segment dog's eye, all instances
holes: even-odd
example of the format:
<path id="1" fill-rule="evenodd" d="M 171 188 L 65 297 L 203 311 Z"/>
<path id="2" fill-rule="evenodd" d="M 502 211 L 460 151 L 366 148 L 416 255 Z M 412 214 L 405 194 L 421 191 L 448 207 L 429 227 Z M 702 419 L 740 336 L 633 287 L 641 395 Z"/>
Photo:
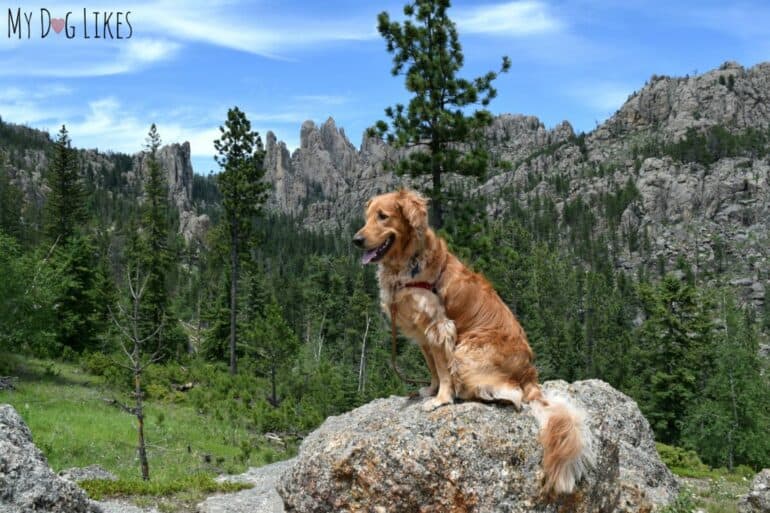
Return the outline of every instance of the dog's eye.
<path id="1" fill-rule="evenodd" d="M 381 211 L 379 211 L 377 215 L 380 220 L 387 220 L 389 216 L 384 213 Z"/>

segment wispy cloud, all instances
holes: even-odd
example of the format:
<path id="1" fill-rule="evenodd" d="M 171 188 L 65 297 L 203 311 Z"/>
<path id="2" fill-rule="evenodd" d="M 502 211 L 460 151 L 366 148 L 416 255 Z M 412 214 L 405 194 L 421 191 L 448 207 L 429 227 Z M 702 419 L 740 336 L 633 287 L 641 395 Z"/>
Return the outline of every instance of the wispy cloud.
<path id="1" fill-rule="evenodd" d="M 634 88 L 625 84 L 609 82 L 600 82 L 598 83 L 586 84 L 575 86 L 566 91 L 566 94 L 576 99 L 588 107 L 599 111 L 603 114 L 611 114 L 620 108 L 625 102 L 632 92 Z"/>
<path id="2" fill-rule="evenodd" d="M 23 89 L 19 87 L 0 83 L 0 114 L 5 120 L 21 124 L 36 124 L 56 118 L 61 118 L 70 114 L 70 110 L 59 101 L 63 97 L 70 96 L 74 92 L 70 87 L 59 84 L 44 84 Z"/>
<path id="3" fill-rule="evenodd" d="M 318 94 L 310 95 L 298 95 L 294 96 L 294 99 L 299 102 L 316 104 L 321 105 L 341 105 L 349 102 L 351 97 L 339 95 L 328 95 Z"/>
<path id="4" fill-rule="evenodd" d="M 544 34 L 558 32 L 564 27 L 564 23 L 555 16 L 548 5 L 536 0 L 522 0 L 498 4 L 492 4 L 484 5 L 465 10 L 458 11 L 457 17 L 458 28 L 464 33 L 475 33 L 517 37 Z"/>
<path id="5" fill-rule="evenodd" d="M 185 8 L 180 10 L 178 2 L 162 2 L 137 8 L 134 14 L 136 25 L 148 32 L 162 34 L 180 41 L 197 42 L 228 48 L 275 59 L 286 59 L 291 52 L 320 44 L 349 41 L 359 41 L 377 37 L 373 19 L 332 19 L 322 20 L 306 17 L 299 12 L 291 16 L 276 17 L 275 13 L 265 9 L 255 12 L 247 2 L 216 2 L 192 1 L 185 3 Z"/>
<path id="6" fill-rule="evenodd" d="M 178 2 L 167 0 L 148 2 L 130 1 L 126 3 L 102 6 L 105 11 L 131 11 L 132 38 L 127 40 L 98 41 L 78 39 L 67 40 L 62 36 L 53 34 L 45 39 L 19 40 L 0 37 L 0 76 L 26 77 L 54 77 L 69 78 L 103 76 L 133 73 L 174 58 L 187 46 L 201 44 L 245 52 L 273 59 L 288 60 L 299 50 L 329 43 L 364 40 L 377 37 L 373 18 L 332 18 L 319 20 L 298 12 L 287 12 L 254 8 L 255 4 L 243 1 L 193 0 L 184 3 L 184 8 Z M 72 6 L 60 1 L 52 0 L 46 7 L 55 16 L 64 15 Z"/>
<path id="7" fill-rule="evenodd" d="M 0 102 L 16 102 L 26 100 L 40 100 L 73 94 L 73 88 L 60 84 L 51 84 L 36 87 L 32 87 L 25 89 L 13 86 L 0 87 Z"/>
<path id="8" fill-rule="evenodd" d="M 78 147 L 107 149 L 131 154 L 142 150 L 151 123 L 155 122 L 164 143 L 190 141 L 191 151 L 194 155 L 214 155 L 213 140 L 219 136 L 218 127 L 210 125 L 192 126 L 167 116 L 150 116 L 124 106 L 116 97 L 103 97 L 89 102 L 87 113 L 80 118 L 72 120 L 67 124 L 74 144 Z M 58 121 L 53 127 L 58 126 Z"/>
<path id="9" fill-rule="evenodd" d="M 0 76 L 13 77 L 42 77 L 67 78 L 105 76 L 136 72 L 156 63 L 172 58 L 180 48 L 179 44 L 170 40 L 146 38 L 146 39 L 110 43 L 108 49 L 100 48 L 87 48 L 83 42 L 72 48 L 61 48 L 45 51 L 41 43 L 30 43 L 34 48 L 19 50 L 17 55 L 7 58 L 4 62 L 0 62 Z"/>

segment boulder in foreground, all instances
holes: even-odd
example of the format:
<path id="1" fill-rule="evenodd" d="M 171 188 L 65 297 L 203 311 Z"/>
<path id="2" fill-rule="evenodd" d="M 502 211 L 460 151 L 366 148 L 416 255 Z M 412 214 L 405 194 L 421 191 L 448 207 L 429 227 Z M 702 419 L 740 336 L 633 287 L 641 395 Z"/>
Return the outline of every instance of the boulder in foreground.
<path id="1" fill-rule="evenodd" d="M 30 430 L 15 410 L 9 405 L 0 405 L 0 513 L 98 513 L 102 510 L 89 500 L 84 491 L 75 484 L 59 477 L 50 469 L 45 458 L 33 443 Z"/>
<path id="2" fill-rule="evenodd" d="M 586 410 L 597 456 L 597 464 L 579 484 L 576 493 L 550 501 L 540 495 L 542 449 L 537 439 L 538 427 L 527 405 L 521 413 L 509 406 L 471 402 L 457 403 L 426 414 L 420 407 L 420 401 L 398 397 L 376 400 L 346 414 L 328 419 L 303 442 L 295 464 L 282 477 L 277 488 L 288 512 L 453 512 L 572 512 L 576 513 L 651 512 L 672 501 L 678 492 L 676 480 L 658 457 L 649 425 L 634 401 L 601 381 L 591 380 L 570 385 L 560 381 L 545 383 L 544 389 L 564 393 Z"/>
<path id="3" fill-rule="evenodd" d="M 748 494 L 742 498 L 739 503 L 739 509 L 740 513 L 770 513 L 770 469 L 764 469 L 755 476 Z"/>

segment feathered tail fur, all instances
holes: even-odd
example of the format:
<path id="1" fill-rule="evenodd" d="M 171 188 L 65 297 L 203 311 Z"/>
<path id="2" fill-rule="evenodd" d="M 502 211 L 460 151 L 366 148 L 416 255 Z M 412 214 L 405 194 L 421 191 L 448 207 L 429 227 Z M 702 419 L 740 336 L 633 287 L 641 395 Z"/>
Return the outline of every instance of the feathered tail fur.
<path id="1" fill-rule="evenodd" d="M 532 412 L 541 427 L 539 439 L 543 447 L 544 492 L 548 493 L 553 492 L 557 494 L 574 492 L 576 484 L 589 468 L 595 464 L 595 457 L 591 434 L 586 422 L 586 414 L 565 397 L 549 394 L 547 398 L 537 390 L 531 400 Z"/>

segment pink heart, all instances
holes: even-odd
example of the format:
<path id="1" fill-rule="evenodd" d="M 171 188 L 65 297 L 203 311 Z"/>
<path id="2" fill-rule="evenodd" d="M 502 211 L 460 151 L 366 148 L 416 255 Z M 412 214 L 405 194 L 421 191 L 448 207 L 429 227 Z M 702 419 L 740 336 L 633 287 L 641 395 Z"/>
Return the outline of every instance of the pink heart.
<path id="1" fill-rule="evenodd" d="M 65 20 L 60 18 L 55 18 L 51 20 L 51 25 L 53 29 L 57 34 L 61 32 L 64 27 L 65 23 Z"/>

